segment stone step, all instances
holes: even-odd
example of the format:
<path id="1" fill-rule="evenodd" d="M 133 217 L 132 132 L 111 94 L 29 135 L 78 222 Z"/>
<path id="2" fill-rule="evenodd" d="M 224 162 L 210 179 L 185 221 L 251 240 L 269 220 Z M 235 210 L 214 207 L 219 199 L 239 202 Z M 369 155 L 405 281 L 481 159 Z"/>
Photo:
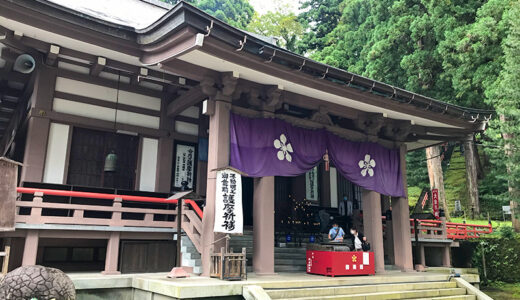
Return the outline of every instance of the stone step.
<path id="1" fill-rule="evenodd" d="M 417 290 L 411 290 L 387 292 L 365 293 L 345 295 L 319 296 L 311 296 L 295 298 L 288 298 L 295 300 L 297 299 L 302 300 L 311 300 L 325 299 L 346 300 L 358 299 L 371 300 L 379 300 L 402 299 L 416 299 L 420 298 L 437 299 L 437 297 L 454 296 L 459 296 L 466 295 L 466 290 L 463 288 L 449 288 L 445 289 L 439 289 Z"/>
<path id="2" fill-rule="evenodd" d="M 278 289 L 279 290 L 266 290 L 272 299 L 297 298 L 312 296 L 326 296 L 347 295 L 365 293 L 394 292 L 399 291 L 420 290 L 457 288 L 456 282 L 419 282 L 415 283 L 383 284 L 373 285 L 351 286 L 320 287 L 312 288 Z"/>
<path id="3" fill-rule="evenodd" d="M 275 272 L 302 272 L 306 271 L 306 265 L 275 265 Z"/>
<path id="4" fill-rule="evenodd" d="M 297 266 L 279 265 L 275 265 L 275 272 L 299 272 L 297 273 L 305 272 L 306 268 L 306 266 Z M 253 268 L 252 265 L 248 264 L 247 267 L 247 271 L 248 273 L 252 273 L 253 272 Z"/>
<path id="5" fill-rule="evenodd" d="M 306 260 L 304 259 L 284 258 L 281 258 L 275 257 L 275 264 L 278 265 L 306 265 Z"/>
<path id="6" fill-rule="evenodd" d="M 274 252 L 278 253 L 285 252 L 296 253 L 294 252 L 301 253 L 307 253 L 307 249 L 303 248 L 283 248 L 275 247 L 274 250 Z"/>
<path id="7" fill-rule="evenodd" d="M 306 260 L 306 254 L 290 253 L 275 253 L 275 258 L 282 259 L 295 259 Z"/>
<path id="8" fill-rule="evenodd" d="M 193 246 L 183 246 L 185 245 L 181 246 L 181 252 L 185 253 L 192 252 L 198 252 L 197 249 Z"/>
<path id="9" fill-rule="evenodd" d="M 194 267 L 201 266 L 201 259 L 185 259 L 183 256 L 182 261 L 182 265 L 185 266 L 190 267 Z"/>
<path id="10" fill-rule="evenodd" d="M 184 258 L 189 259 L 200 259 L 201 257 L 201 255 L 197 252 L 183 252 L 182 255 L 183 260 Z"/>
<path id="11" fill-rule="evenodd" d="M 201 274 L 202 272 L 202 267 L 200 266 L 196 266 L 194 267 L 193 268 L 193 274 Z"/>
<path id="12" fill-rule="evenodd" d="M 458 295 L 454 296 L 439 297 L 431 298 L 419 298 L 414 300 L 428 300 L 432 299 L 439 300 L 477 300 L 477 297 L 474 295 Z"/>

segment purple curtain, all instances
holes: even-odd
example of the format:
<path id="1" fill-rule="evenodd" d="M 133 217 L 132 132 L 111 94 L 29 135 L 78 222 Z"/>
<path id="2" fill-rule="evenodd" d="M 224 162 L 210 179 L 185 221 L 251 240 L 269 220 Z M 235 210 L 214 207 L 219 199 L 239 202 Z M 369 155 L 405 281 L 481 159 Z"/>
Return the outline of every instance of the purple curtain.
<path id="1" fill-rule="evenodd" d="M 230 124 L 230 165 L 252 177 L 275 176 L 296 176 L 306 173 L 321 161 L 327 149 L 330 157 L 338 171 L 348 180 L 366 189 L 376 191 L 382 194 L 398 197 L 405 197 L 400 166 L 400 157 L 398 149 L 388 149 L 376 143 L 348 141 L 323 129 L 315 130 L 300 128 L 278 119 L 248 118 L 231 113 Z"/>
<path id="2" fill-rule="evenodd" d="M 382 194 L 397 197 L 405 197 L 400 166 L 400 153 L 399 149 L 388 149 L 376 143 L 366 142 L 354 142 L 346 140 L 327 131 L 327 146 L 330 158 L 334 165 L 341 174 L 350 181 L 366 189 L 378 192 Z"/>
<path id="3" fill-rule="evenodd" d="M 324 130 L 311 130 L 299 128 L 281 120 L 275 119 L 252 119 L 231 113 L 230 122 L 230 165 L 252 177 L 275 176 L 294 176 L 302 174 L 313 168 L 321 160 L 326 148 L 326 135 Z"/>

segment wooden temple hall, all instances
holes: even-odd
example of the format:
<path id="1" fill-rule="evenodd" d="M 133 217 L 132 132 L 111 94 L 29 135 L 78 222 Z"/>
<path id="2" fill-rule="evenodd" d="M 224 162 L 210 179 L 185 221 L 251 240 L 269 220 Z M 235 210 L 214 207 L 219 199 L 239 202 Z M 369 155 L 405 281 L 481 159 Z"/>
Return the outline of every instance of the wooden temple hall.
<path id="1" fill-rule="evenodd" d="M 231 246 L 246 247 L 250 270 L 258 274 L 305 270 L 305 258 L 297 255 L 305 244 L 322 241 L 333 220 L 346 230 L 355 225 L 367 238 L 375 255 L 376 272 L 384 272 L 386 264 L 405 271 L 413 269 L 410 215 L 406 189 L 406 152 L 450 141 L 465 141 L 484 128 L 490 113 L 445 103 L 317 62 L 273 45 L 270 40 L 235 28 L 186 3 L 170 7 L 143 0 L 135 0 L 136 10 L 157 17 L 141 27 L 120 17 L 98 14 L 88 10 L 74 9 L 43 0 L 0 0 L 0 149 L 1 153 L 0 246 L 10 245 L 9 271 L 21 265 L 41 264 L 69 271 L 102 271 L 106 274 L 169 271 L 176 263 L 176 241 L 182 241 L 182 263 L 207 276 L 211 255 L 224 245 L 223 234 L 214 232 L 215 219 L 223 212 L 216 209 L 216 170 L 231 167 L 242 173 L 242 201 L 243 235 L 231 235 Z M 176 201 L 164 200 L 180 190 L 193 190 L 178 217 Z M 441 246 L 438 265 L 449 265 L 449 253 Z M 176 236 L 176 217 L 182 218 L 182 239 Z M 296 255 L 288 264 L 282 255 Z"/>

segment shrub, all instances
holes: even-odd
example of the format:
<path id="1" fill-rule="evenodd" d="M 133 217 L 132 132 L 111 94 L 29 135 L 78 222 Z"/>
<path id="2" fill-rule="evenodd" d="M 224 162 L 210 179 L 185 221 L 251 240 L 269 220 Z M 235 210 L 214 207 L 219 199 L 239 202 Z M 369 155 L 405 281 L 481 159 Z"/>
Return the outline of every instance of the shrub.
<path id="1" fill-rule="evenodd" d="M 511 229 L 505 227 L 501 227 L 498 236 L 483 237 L 476 241 L 468 241 L 463 243 L 470 243 L 469 247 L 474 249 L 472 257 L 472 266 L 478 268 L 482 280 L 495 281 L 499 281 L 511 283 L 520 282 L 520 237 L 514 235 Z M 483 254 L 484 254 L 487 277 L 484 276 Z"/>

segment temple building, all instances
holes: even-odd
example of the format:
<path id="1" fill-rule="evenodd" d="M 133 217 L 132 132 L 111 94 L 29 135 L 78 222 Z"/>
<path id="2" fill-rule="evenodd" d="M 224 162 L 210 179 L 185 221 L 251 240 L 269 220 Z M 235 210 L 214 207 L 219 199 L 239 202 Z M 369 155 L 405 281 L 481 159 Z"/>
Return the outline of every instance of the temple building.
<path id="1" fill-rule="evenodd" d="M 244 236 L 231 236 L 231 244 L 247 247 L 253 272 L 261 274 L 305 269 L 305 258 L 301 262 L 303 269 L 283 268 L 282 255 L 286 249 L 321 240 L 331 217 L 345 229 L 355 225 L 367 238 L 375 255 L 376 272 L 385 272 L 385 265 L 405 271 L 413 270 L 412 240 L 406 178 L 406 152 L 450 141 L 466 141 L 484 129 L 491 113 L 449 104 L 311 60 L 274 45 L 271 40 L 235 28 L 182 1 L 171 8 L 151 1 L 135 1 L 136 11 L 148 11 L 155 19 L 146 24 L 41 0 L 0 0 L 0 155 L 20 163 L 19 172 L 5 173 L 18 188 L 9 189 L 0 201 L 0 245 L 11 245 L 10 270 L 22 265 L 42 264 L 70 271 L 102 271 L 106 274 L 167 271 L 175 265 L 176 221 L 176 205 L 163 200 L 179 190 L 192 190 L 191 200 L 182 212 L 183 262 L 192 264 L 195 272 L 208 275 L 211 253 L 218 252 L 224 242 L 223 235 L 213 231 L 216 216 L 217 170 L 231 167 L 241 172 Z M 449 266 L 449 240 L 444 236 L 438 255 L 427 249 L 426 264 Z"/>

